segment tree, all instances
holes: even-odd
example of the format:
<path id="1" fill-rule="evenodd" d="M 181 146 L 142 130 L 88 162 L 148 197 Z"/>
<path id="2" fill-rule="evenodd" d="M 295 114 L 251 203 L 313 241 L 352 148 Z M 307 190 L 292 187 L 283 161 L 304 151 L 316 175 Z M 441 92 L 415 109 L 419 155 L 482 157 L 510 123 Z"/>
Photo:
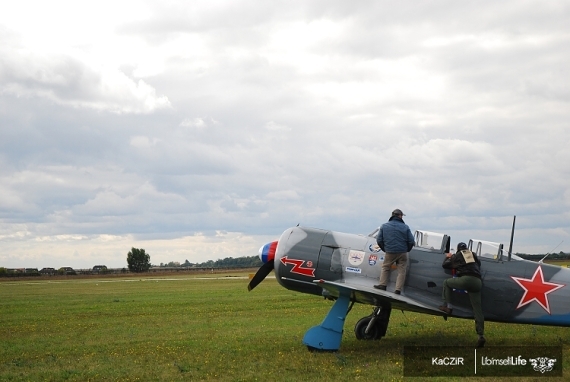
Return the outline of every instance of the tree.
<path id="1" fill-rule="evenodd" d="M 150 255 L 145 253 L 145 249 L 138 249 L 133 247 L 131 251 L 128 254 L 127 259 L 128 267 L 131 272 L 135 272 L 139 273 L 141 272 L 145 272 L 149 270 L 151 266 L 150 259 Z"/>

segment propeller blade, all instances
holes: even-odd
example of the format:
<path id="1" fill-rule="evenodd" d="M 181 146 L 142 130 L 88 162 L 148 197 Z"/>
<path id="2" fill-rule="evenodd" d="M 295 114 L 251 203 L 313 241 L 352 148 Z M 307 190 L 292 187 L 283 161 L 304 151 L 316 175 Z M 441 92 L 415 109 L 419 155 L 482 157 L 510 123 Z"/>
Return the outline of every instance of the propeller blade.
<path id="1" fill-rule="evenodd" d="M 258 270 L 250 282 L 248 286 L 248 291 L 250 291 L 256 287 L 259 283 L 263 281 L 266 277 L 274 268 L 274 260 L 270 260 L 262 265 Z"/>

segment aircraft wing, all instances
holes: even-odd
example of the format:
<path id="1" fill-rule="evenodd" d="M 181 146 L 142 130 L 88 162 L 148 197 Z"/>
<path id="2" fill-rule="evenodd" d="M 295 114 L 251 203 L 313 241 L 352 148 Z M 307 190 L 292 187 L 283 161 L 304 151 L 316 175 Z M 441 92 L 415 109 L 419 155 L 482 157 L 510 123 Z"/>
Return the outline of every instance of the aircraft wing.
<path id="1" fill-rule="evenodd" d="M 339 297 L 341 289 L 350 291 L 351 295 L 351 299 L 357 302 L 376 306 L 391 305 L 392 309 L 402 310 L 441 316 L 445 315 L 435 306 L 430 306 L 423 304 L 404 295 L 397 295 L 393 293 L 380 290 L 364 286 L 356 286 L 343 283 L 321 280 L 315 280 L 314 283 L 330 293 L 332 296 Z"/>

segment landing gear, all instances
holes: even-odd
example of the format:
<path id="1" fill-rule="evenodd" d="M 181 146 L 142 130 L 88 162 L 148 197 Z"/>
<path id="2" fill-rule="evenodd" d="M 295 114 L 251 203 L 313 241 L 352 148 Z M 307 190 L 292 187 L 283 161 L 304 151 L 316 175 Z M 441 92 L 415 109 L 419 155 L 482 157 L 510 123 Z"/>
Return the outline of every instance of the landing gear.
<path id="1" fill-rule="evenodd" d="M 355 334 L 357 339 L 362 340 L 378 340 L 385 336 L 391 312 L 391 306 L 385 307 L 375 307 L 373 313 L 369 316 L 363 318 L 358 321 L 355 326 Z"/>
<path id="2" fill-rule="evenodd" d="M 336 351 L 339 349 L 343 332 L 343 327 L 350 301 L 351 291 L 343 288 L 339 290 L 339 295 L 329 312 L 321 324 L 311 328 L 304 334 L 303 343 L 311 351 Z"/>

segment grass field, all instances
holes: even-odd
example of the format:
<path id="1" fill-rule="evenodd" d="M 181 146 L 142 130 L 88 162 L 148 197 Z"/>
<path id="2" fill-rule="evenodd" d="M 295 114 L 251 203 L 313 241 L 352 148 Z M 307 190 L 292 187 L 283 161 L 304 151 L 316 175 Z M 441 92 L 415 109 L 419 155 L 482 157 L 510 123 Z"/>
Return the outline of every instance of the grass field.
<path id="1" fill-rule="evenodd" d="M 550 265 L 555 265 L 566 268 L 566 267 L 570 267 L 570 260 L 545 260 L 545 263 L 552 264 Z"/>
<path id="2" fill-rule="evenodd" d="M 403 381 L 403 345 L 473 345 L 476 339 L 473 321 L 453 319 L 446 321 L 438 317 L 393 311 L 387 336 L 379 341 L 358 341 L 352 332 L 357 320 L 371 312 L 371 307 L 356 305 L 347 318 L 341 349 L 336 353 L 310 353 L 302 344 L 302 337 L 307 329 L 321 322 L 332 303 L 323 299 L 286 290 L 273 279 L 267 279 L 251 292 L 246 289 L 248 281 L 244 274 L 226 274 L 204 279 L 178 275 L 174 277 L 44 280 L 0 282 L 0 381 L 94 381 L 211 380 L 234 381 Z M 486 323 L 488 345 L 564 345 L 564 370 L 570 370 L 570 328 Z M 491 378 L 469 378 L 486 381 L 499 380 Z M 454 378 L 432 379 L 450 381 Z M 534 379 L 516 378 L 521 381 Z"/>

